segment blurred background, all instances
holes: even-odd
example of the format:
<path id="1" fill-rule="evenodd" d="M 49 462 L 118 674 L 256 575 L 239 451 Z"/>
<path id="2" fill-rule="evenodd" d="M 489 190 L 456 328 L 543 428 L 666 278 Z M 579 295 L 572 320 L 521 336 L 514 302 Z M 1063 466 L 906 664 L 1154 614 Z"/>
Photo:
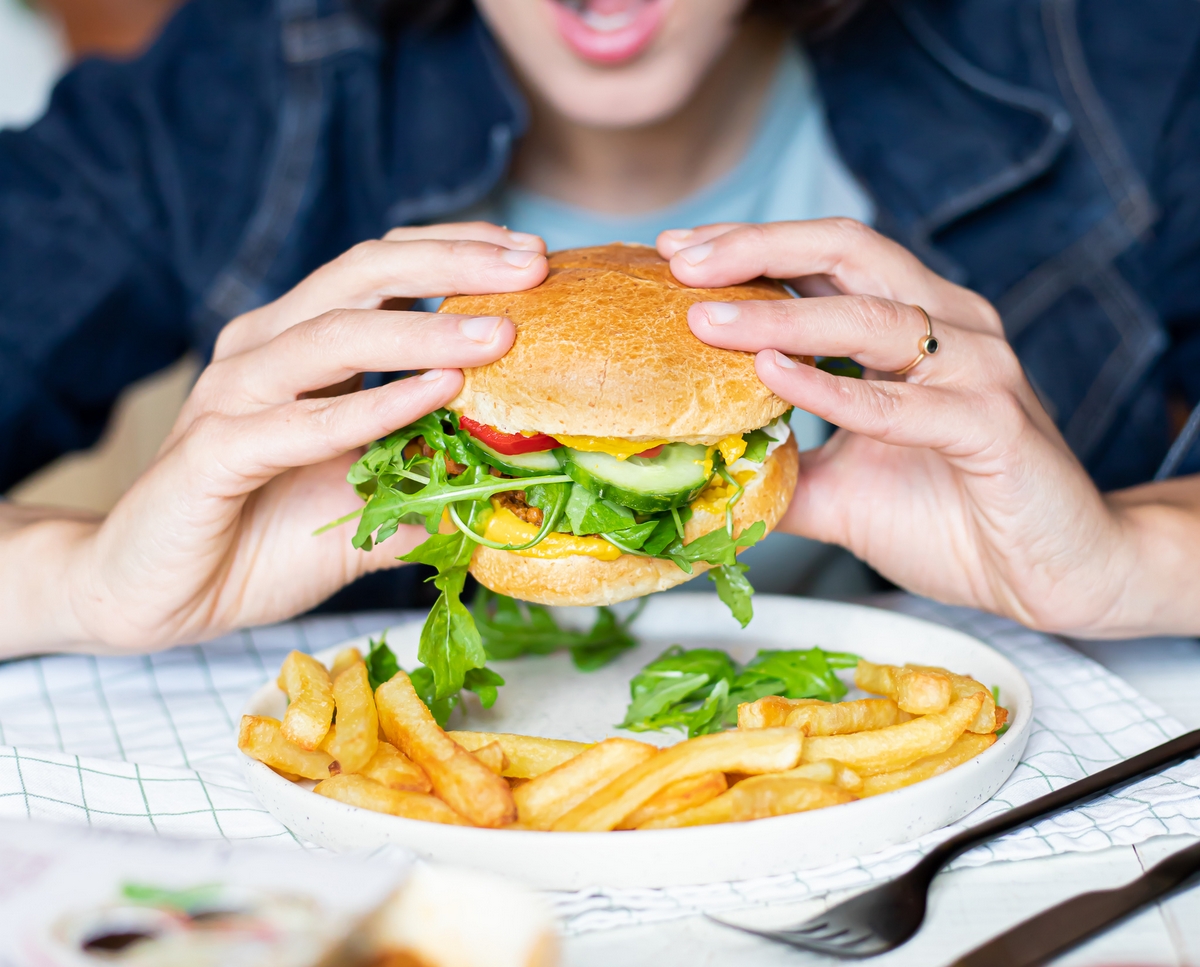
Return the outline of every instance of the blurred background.
<path id="1" fill-rule="evenodd" d="M 45 108 L 56 80 L 74 61 L 87 56 L 119 58 L 134 57 L 151 43 L 180 0 L 23 0 L 0 0 L 0 127 L 23 127 L 37 119 Z M 187 358 L 132 387 L 124 394 L 101 441 L 89 451 L 67 455 L 16 486 L 7 496 L 18 502 L 51 504 L 101 512 L 108 510 L 149 463 L 168 432 L 197 372 L 198 362 Z"/>

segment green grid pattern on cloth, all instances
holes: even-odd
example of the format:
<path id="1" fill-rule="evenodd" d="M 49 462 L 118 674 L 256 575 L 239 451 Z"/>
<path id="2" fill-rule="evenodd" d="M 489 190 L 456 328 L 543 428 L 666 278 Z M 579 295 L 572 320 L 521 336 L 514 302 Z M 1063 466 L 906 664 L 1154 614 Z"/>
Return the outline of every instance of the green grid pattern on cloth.
<path id="1" fill-rule="evenodd" d="M 423 619 L 421 614 L 375 613 L 313 618 L 233 634 L 203 645 L 182 647 L 156 655 L 121 658 L 51 656 L 0 663 L 0 819 L 39 819 L 175 837 L 267 842 L 293 848 L 304 846 L 258 804 L 246 785 L 234 737 L 242 706 L 294 648 L 312 652 L 388 626 Z M 1180 725 L 1106 669 L 1054 639 L 989 615 L 905 597 L 891 603 L 898 610 L 958 628 L 987 642 L 1011 659 L 1028 678 L 1035 696 L 1034 726 L 1023 761 L 999 792 L 962 823 L 975 823 L 1182 733 Z M 768 903 L 793 902 L 839 890 L 858 888 L 902 871 L 932 845 L 962 826 L 957 824 L 911 843 L 826 868 L 742 882 L 656 890 L 593 889 L 549 895 L 568 932 L 577 932 Z M 1192 761 L 1082 808 L 1050 819 L 965 855 L 957 863 L 971 865 L 1133 844 L 1163 834 L 1200 834 L 1200 763 Z"/>

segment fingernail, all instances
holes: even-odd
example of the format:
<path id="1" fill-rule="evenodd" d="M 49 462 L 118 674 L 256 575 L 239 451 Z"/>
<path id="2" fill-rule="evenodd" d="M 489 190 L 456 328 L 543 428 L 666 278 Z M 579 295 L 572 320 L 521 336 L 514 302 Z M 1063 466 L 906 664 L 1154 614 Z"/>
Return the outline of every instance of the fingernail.
<path id="1" fill-rule="evenodd" d="M 683 249 L 677 253 L 682 258 L 690 265 L 694 265 L 698 264 L 704 260 L 712 253 L 713 249 L 712 242 L 699 245 Z"/>
<path id="2" fill-rule="evenodd" d="M 694 234 L 694 230 L 690 229 L 670 229 L 664 230 L 663 234 L 673 239 L 681 240 L 685 240 Z"/>
<path id="3" fill-rule="evenodd" d="M 740 316 L 740 308 L 734 304 L 728 303 L 701 303 L 700 307 L 704 313 L 709 324 L 715 326 L 725 325 L 737 321 Z"/>
<path id="4" fill-rule="evenodd" d="M 517 246 L 522 247 L 537 246 L 539 242 L 539 238 L 535 235 L 519 232 L 509 231 L 508 234 L 511 241 Z"/>
<path id="5" fill-rule="evenodd" d="M 437 369 L 430 369 L 420 374 L 417 378 L 422 381 L 432 381 L 440 379 L 443 376 L 444 370 L 439 368 Z"/>
<path id="6" fill-rule="evenodd" d="M 501 258 L 506 262 L 518 268 L 526 268 L 541 254 L 535 251 L 521 250 L 506 250 L 501 254 Z"/>
<path id="7" fill-rule="evenodd" d="M 459 321 L 460 332 L 468 339 L 481 343 L 488 343 L 492 342 L 502 321 L 501 317 L 471 317 Z"/>
<path id="8" fill-rule="evenodd" d="M 788 356 L 778 351 L 773 350 L 775 364 L 781 368 L 788 369 L 796 369 L 799 365 Z"/>

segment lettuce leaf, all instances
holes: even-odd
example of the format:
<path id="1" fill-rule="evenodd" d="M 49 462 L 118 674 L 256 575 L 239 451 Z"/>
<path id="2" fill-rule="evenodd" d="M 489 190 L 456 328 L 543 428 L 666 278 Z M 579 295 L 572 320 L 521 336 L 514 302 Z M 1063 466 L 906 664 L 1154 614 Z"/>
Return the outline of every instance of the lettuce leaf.
<path id="1" fill-rule="evenodd" d="M 755 591 L 745 575 L 749 565 L 737 563 L 718 566 L 708 572 L 709 579 L 714 581 L 719 598 L 729 609 L 732 615 L 744 629 L 753 618 L 752 596 Z"/>
<path id="2" fill-rule="evenodd" d="M 599 608 L 596 619 L 591 629 L 585 632 L 561 628 L 547 609 L 541 606 L 519 601 L 480 587 L 471 609 L 488 657 L 494 660 L 512 659 L 528 654 L 544 655 L 561 650 L 569 650 L 574 664 L 582 671 L 590 671 L 602 667 L 637 643 L 627 629 L 640 610 L 619 621 L 613 611 L 606 607 Z"/>
<path id="3" fill-rule="evenodd" d="M 444 727 L 453 711 L 461 703 L 461 691 L 438 697 L 433 670 L 421 664 L 409 675 L 415 690 L 440 726 Z M 398 660 L 387 644 L 385 634 L 377 641 L 371 639 L 369 653 L 364 660 L 367 665 L 369 682 L 373 691 L 400 671 Z M 484 667 L 470 669 L 465 673 L 463 688 L 477 694 L 484 708 L 492 708 L 498 695 L 498 687 L 505 685 L 505 680 L 493 670 Z"/>
<path id="4" fill-rule="evenodd" d="M 373 693 L 382 684 L 391 680 L 400 669 L 396 657 L 387 644 L 386 631 L 381 635 L 379 640 L 369 639 L 369 650 L 364 659 L 368 674 L 369 685 Z"/>
<path id="5" fill-rule="evenodd" d="M 714 649 L 686 650 L 677 645 L 668 649 L 630 681 L 631 701 L 621 727 L 637 732 L 670 728 L 685 730 L 690 738 L 736 726 L 738 705 L 770 695 L 837 701 L 846 694 L 846 687 L 837 677 L 834 670 L 855 667 L 859 657 L 848 653 L 826 652 L 819 648 L 796 650 L 763 650 L 740 670 L 727 653 Z"/>

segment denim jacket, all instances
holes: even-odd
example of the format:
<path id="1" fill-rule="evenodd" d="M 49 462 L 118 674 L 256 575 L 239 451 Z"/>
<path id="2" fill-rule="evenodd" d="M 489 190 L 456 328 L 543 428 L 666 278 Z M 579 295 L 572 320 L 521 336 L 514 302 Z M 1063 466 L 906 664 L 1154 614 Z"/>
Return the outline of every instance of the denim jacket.
<path id="1" fill-rule="evenodd" d="M 479 200 L 504 176 L 527 111 L 491 39 L 477 18 L 435 32 L 409 31 L 388 40 L 346 0 L 195 0 L 176 16 L 150 51 L 133 63 L 85 62 L 60 81 L 46 116 L 26 131 L 0 133 L 0 492 L 59 454 L 94 442 L 120 389 L 194 349 L 206 355 L 224 322 L 281 294 L 348 246 L 400 224 L 430 222 Z M 944 275 L 993 299 L 1030 379 L 1074 450 L 1104 489 L 1200 469 L 1200 6 L 1191 0 L 880 0 L 831 38 L 810 45 L 832 131 L 844 159 L 876 202 L 880 227 Z M 1188 427 L 1171 446 L 1169 396 L 1193 409 Z"/>

